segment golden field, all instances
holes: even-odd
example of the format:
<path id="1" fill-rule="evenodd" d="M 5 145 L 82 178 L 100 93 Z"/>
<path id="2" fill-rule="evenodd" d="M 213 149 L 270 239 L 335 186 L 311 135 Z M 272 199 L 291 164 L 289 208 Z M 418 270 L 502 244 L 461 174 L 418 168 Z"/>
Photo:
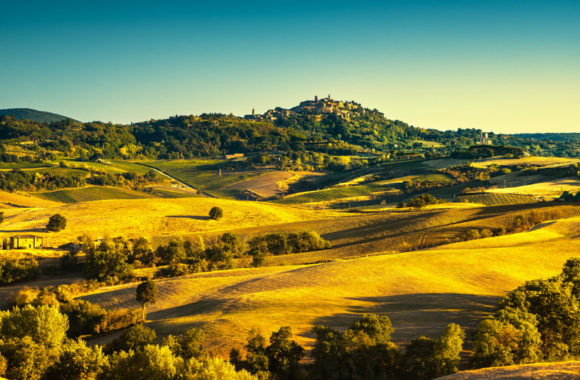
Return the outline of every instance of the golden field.
<path id="1" fill-rule="evenodd" d="M 515 165 L 532 166 L 542 166 L 540 167 L 567 165 L 580 162 L 580 159 L 574 158 L 529 156 L 528 157 L 516 158 L 517 159 L 494 158 L 485 159 L 474 161 L 471 166 L 483 168 L 493 164 L 500 166 L 511 166 Z"/>
<path id="2" fill-rule="evenodd" d="M 401 345 L 422 333 L 434 337 L 443 332 L 448 323 L 455 322 L 471 330 L 492 311 L 498 298 L 528 280 L 548 277 L 558 273 L 566 260 L 580 252 L 580 206 L 546 203 L 485 207 L 472 204 L 437 204 L 421 210 L 385 208 L 372 210 L 317 210 L 301 206 L 197 197 L 166 199 L 161 198 L 104 200 L 66 204 L 14 193 L 0 193 L 5 222 L 0 226 L 0 237 L 30 233 L 44 237 L 47 245 L 54 247 L 72 241 L 84 233 L 94 237 L 145 237 L 158 244 L 178 235 L 187 238 L 202 236 L 208 241 L 225 232 L 233 232 L 244 241 L 257 234 L 282 231 L 316 231 L 333 244 L 332 248 L 322 251 L 268 257 L 266 266 L 202 273 L 159 280 L 158 302 L 149 307 L 148 324 L 161 336 L 181 333 L 192 327 L 202 327 L 206 333 L 205 348 L 225 358 L 232 347 L 243 345 L 250 328 L 258 328 L 267 336 L 282 326 L 291 326 L 298 342 L 308 347 L 314 342 L 311 330 L 315 324 L 324 324 L 343 330 L 363 313 L 381 313 L 390 317 L 396 330 L 392 340 Z M 510 225 L 517 216 L 539 215 L 549 220 L 526 232 L 461 242 L 468 229 L 494 230 Z M 114 308 L 137 307 L 134 283 L 100 289 L 83 297 L 93 302 Z M 47 279 L 1 288 L 0 296 L 5 299 L 23 286 L 43 286 L 74 281 L 74 277 L 55 280 Z M 57 233 L 47 233 L 44 228 L 50 216 L 58 212 L 67 218 L 67 229 Z M 209 209 L 219 205 L 224 211 L 224 217 L 217 221 L 208 219 Z M 46 249 L 32 254 L 53 259 L 59 251 Z M 103 343 L 111 340 L 115 334 L 96 338 L 93 342 Z M 248 260 L 237 260 L 236 267 L 247 266 Z M 3 255 L 14 255 L 10 250 Z"/>
<path id="3" fill-rule="evenodd" d="M 515 186 L 504 188 L 489 189 L 488 192 L 499 193 L 527 194 L 548 198 L 557 198 L 565 191 L 575 193 L 580 191 L 580 179 L 576 178 L 563 178 L 561 179 L 556 179 L 551 181 L 537 182 L 531 184 L 519 186 Z"/>
<path id="4" fill-rule="evenodd" d="M 509 366 L 496 368 L 487 368 L 470 371 L 466 371 L 438 378 L 440 380 L 471 380 L 494 379 L 516 380 L 537 379 L 549 379 L 570 380 L 580 378 L 580 362 L 576 361 L 571 361 L 567 362 L 545 363 Z"/>
<path id="5" fill-rule="evenodd" d="M 319 218 L 340 216 L 340 212 L 328 211 L 317 211 L 294 207 L 273 205 L 264 203 L 235 201 L 200 197 L 190 198 L 162 199 L 158 198 L 121 200 L 110 200 L 65 204 L 48 201 L 36 201 L 23 205 L 29 207 L 17 207 L 5 209 L 5 221 L 0 227 L 0 234 L 7 236 L 25 233 L 33 233 L 44 237 L 49 245 L 54 247 L 74 240 L 82 234 L 87 234 L 96 238 L 110 236 L 140 237 L 171 236 L 207 232 L 229 231 L 233 229 L 248 227 L 265 226 L 291 222 L 298 222 Z M 58 212 L 67 218 L 67 229 L 57 233 L 46 233 L 44 228 L 50 216 Z M 209 210 L 215 206 L 220 206 L 224 211 L 224 218 L 218 221 L 210 220 L 208 216 Z"/>
<path id="6" fill-rule="evenodd" d="M 384 313 L 390 317 L 396 330 L 393 338 L 396 343 L 403 343 L 420 334 L 438 336 L 449 322 L 456 322 L 467 328 L 472 328 L 493 309 L 497 298 L 528 280 L 548 277 L 557 274 L 566 260 L 580 252 L 580 217 L 547 223 L 529 232 L 453 244 L 434 249 L 327 262 L 319 264 L 281 266 L 203 273 L 159 281 L 158 302 L 149 308 L 148 325 L 156 329 L 160 335 L 177 334 L 191 327 L 202 327 L 206 332 L 206 348 L 225 357 L 233 346 L 241 346 L 249 330 L 255 326 L 267 334 L 283 325 L 291 325 L 299 343 L 308 345 L 312 343 L 311 327 L 320 323 L 343 329 L 363 313 Z M 134 298 L 136 283 L 101 289 L 98 293 L 84 296 L 89 300 L 110 307 L 138 307 Z"/>

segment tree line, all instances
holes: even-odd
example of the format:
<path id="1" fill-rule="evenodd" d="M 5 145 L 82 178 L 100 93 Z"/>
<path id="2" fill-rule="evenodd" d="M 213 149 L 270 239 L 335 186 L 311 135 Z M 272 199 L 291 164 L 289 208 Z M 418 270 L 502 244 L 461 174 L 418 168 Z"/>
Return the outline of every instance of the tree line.
<path id="1" fill-rule="evenodd" d="M 458 371 L 465 335 L 461 326 L 451 323 L 439 338 L 419 336 L 400 348 L 390 341 L 394 328 L 386 315 L 365 314 L 342 332 L 320 324 L 312 329 L 315 339 L 311 354 L 312 362 L 304 363 L 305 349 L 293 340 L 291 327 L 285 326 L 273 332 L 268 340 L 256 330 L 251 330 L 243 348 L 232 348 L 229 362 L 213 357 L 203 349 L 204 332 L 194 327 L 177 336 L 169 335 L 159 345 L 155 332 L 141 325 L 124 330 L 120 336 L 107 345 L 89 347 L 83 340 L 74 338 L 85 331 L 78 329 L 79 319 L 67 304 L 73 302 L 83 304 L 82 309 L 90 308 L 82 301 L 71 301 L 70 292 L 74 287 L 60 285 L 56 290 L 23 290 L 13 301 L 13 308 L 0 312 L 0 373 L 15 379 L 172 379 L 205 378 L 262 379 L 429 379 Z M 571 258 L 565 264 L 561 273 L 549 279 L 528 281 L 499 301 L 495 313 L 480 323 L 472 336 L 473 352 L 469 360 L 472 368 L 574 359 L 580 356 L 580 258 Z M 137 298 L 142 303 L 151 301 L 150 292 L 142 290 L 141 300 L 138 287 Z M 84 321 L 90 313 L 85 313 Z"/>

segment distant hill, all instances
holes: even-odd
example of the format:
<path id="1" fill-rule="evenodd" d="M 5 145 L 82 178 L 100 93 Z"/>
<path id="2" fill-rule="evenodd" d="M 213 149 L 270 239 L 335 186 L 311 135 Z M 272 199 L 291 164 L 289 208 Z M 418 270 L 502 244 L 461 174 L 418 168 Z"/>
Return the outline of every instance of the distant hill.
<path id="1" fill-rule="evenodd" d="M 11 109 L 0 109 L 0 116 L 10 115 L 16 117 L 14 118 L 18 120 L 27 119 L 31 121 L 43 123 L 47 123 L 66 120 L 71 118 L 64 116 L 48 112 L 25 108 L 13 108 Z"/>
<path id="2" fill-rule="evenodd" d="M 522 133 L 518 134 L 514 134 L 513 136 L 520 137 L 526 139 L 544 140 L 559 141 L 567 141 L 580 140 L 580 133 Z"/>
<path id="3" fill-rule="evenodd" d="M 390 119 L 377 109 L 369 109 L 353 101 L 314 97 L 288 109 L 277 107 L 262 114 L 252 113 L 243 117 L 215 113 L 177 116 L 128 124 L 118 124 L 98 122 L 82 123 L 59 115 L 27 109 L 0 110 L 0 116 L 9 114 L 17 117 L 0 120 L 0 144 L 5 145 L 38 140 L 38 147 L 50 151 L 69 151 L 83 152 L 83 159 L 168 159 L 212 157 L 243 153 L 248 157 L 247 164 L 272 165 L 283 169 L 310 170 L 328 168 L 341 171 L 352 156 L 368 155 L 374 159 L 437 157 L 476 158 L 494 155 L 493 145 L 520 148 L 534 155 L 551 155 L 561 157 L 580 157 L 580 139 L 550 140 L 532 140 L 512 135 L 501 135 L 476 129 L 459 129 L 455 131 L 444 131 L 417 127 L 400 120 Z M 475 152 L 469 150 L 470 146 L 482 146 Z M 365 160 L 364 165 L 372 165 L 372 161 Z M 46 125 L 46 121 L 53 121 L 52 125 Z"/>

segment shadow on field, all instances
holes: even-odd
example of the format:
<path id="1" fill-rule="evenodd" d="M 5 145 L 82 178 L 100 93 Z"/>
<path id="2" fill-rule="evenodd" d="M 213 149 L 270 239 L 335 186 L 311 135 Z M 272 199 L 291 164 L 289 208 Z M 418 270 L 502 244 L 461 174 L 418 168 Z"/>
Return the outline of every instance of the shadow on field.
<path id="1" fill-rule="evenodd" d="M 212 298 L 205 299 L 202 299 L 198 301 L 164 309 L 150 312 L 147 315 L 147 319 L 154 322 L 197 314 L 206 314 L 215 312 L 219 310 L 222 311 L 227 309 L 227 300 Z"/>
<path id="2" fill-rule="evenodd" d="M 175 218 L 184 219 L 201 220 L 203 221 L 210 220 L 210 217 L 208 216 L 203 216 L 185 215 L 168 215 L 167 218 Z"/>
<path id="3" fill-rule="evenodd" d="M 458 323 L 462 328 L 472 329 L 476 327 L 479 322 L 493 312 L 499 298 L 495 296 L 484 296 L 468 294 L 446 293 L 424 293 L 381 297 L 348 298 L 352 300 L 362 301 L 369 304 L 364 307 L 360 306 L 351 308 L 348 313 L 336 314 L 331 316 L 319 318 L 315 323 L 325 325 L 336 329 L 343 330 L 365 313 L 374 313 L 389 316 L 395 331 L 392 337 L 393 342 L 397 344 L 405 344 L 414 338 L 423 335 L 435 338 L 444 332 L 449 323 Z"/>
<path id="4" fill-rule="evenodd" d="M 0 233 L 30 233 L 37 232 L 35 233 L 43 232 L 47 232 L 47 229 L 45 228 L 29 228 L 31 229 L 12 230 L 0 230 Z"/>

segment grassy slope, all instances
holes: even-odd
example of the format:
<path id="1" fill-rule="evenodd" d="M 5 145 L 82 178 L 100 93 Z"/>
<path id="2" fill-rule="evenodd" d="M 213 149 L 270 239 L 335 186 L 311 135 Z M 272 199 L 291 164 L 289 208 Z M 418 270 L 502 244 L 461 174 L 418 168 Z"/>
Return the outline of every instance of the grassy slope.
<path id="1" fill-rule="evenodd" d="M 510 366 L 494 368 L 487 368 L 470 371 L 465 371 L 439 378 L 441 380 L 469 380 L 492 379 L 508 379 L 513 380 L 536 379 L 549 379 L 570 380 L 580 378 L 580 362 L 576 361 L 569 361 L 571 362 L 544 363 Z"/>
<path id="2" fill-rule="evenodd" d="M 486 191 L 494 193 L 505 193 L 528 194 L 552 198 L 556 198 L 560 196 L 564 190 L 574 193 L 580 191 L 580 179 L 576 178 L 564 178 L 560 179 L 533 183 L 533 184 L 503 188 L 491 189 Z"/>
<path id="3" fill-rule="evenodd" d="M 26 193 L 18 192 L 12 192 L 0 191 L 0 209 L 5 208 L 34 208 L 39 207 L 44 208 L 57 206 L 62 204 L 51 201 L 39 198 Z"/>
<path id="4" fill-rule="evenodd" d="M 477 167 L 483 168 L 493 164 L 500 166 L 524 165 L 527 166 L 536 166 L 540 167 L 545 166 L 552 166 L 565 165 L 579 162 L 580 160 L 576 158 L 548 157 L 531 156 L 515 159 L 492 158 L 479 160 L 472 163 L 472 166 Z"/>
<path id="5" fill-rule="evenodd" d="M 152 197 L 145 193 L 120 188 L 100 186 L 90 186 L 81 188 L 57 190 L 49 192 L 35 193 L 34 195 L 44 199 L 60 202 L 67 203 L 89 202 L 94 201 L 113 199 L 134 199 L 147 198 Z"/>
<path id="6" fill-rule="evenodd" d="M 149 309 L 150 325 L 162 335 L 181 332 L 193 326 L 203 326 L 207 333 L 206 347 L 224 356 L 233 345 L 241 346 L 250 328 L 257 327 L 267 334 L 283 325 L 292 325 L 300 344 L 312 343 L 310 331 L 313 324 L 322 323 L 343 329 L 363 312 L 376 312 L 388 314 L 397 330 L 393 339 L 400 344 L 419 334 L 435 336 L 441 333 L 448 323 L 457 322 L 466 327 L 472 327 L 492 309 L 497 297 L 530 279 L 547 277 L 558 273 L 565 260 L 580 251 L 580 241 L 574 238 L 580 225 L 580 217 L 546 225 L 531 232 L 454 244 L 438 249 L 336 261 L 321 264 L 285 266 L 206 273 L 159 281 L 159 301 Z M 138 306 L 134 300 L 135 284 L 104 289 L 86 298 L 110 306 L 123 307 Z"/>
<path id="7" fill-rule="evenodd" d="M 171 236 L 198 233 L 228 231 L 239 228 L 267 226 L 291 222 L 298 222 L 320 218 L 333 217 L 341 214 L 331 211 L 318 211 L 253 202 L 231 201 L 227 200 L 198 197 L 194 198 L 164 199 L 157 198 L 122 200 L 108 200 L 67 204 L 48 202 L 51 207 L 30 209 L 10 209 L 9 217 L 1 226 L 0 231 L 11 234 L 34 232 L 45 237 L 51 246 L 75 240 L 77 236 L 86 233 L 95 237 L 102 236 L 151 237 L 158 236 Z M 67 219 L 67 227 L 64 231 L 48 234 L 43 230 L 50 216 L 57 213 L 64 215 Z M 208 220 L 209 209 L 219 205 L 224 211 L 224 218 L 218 221 Z"/>
<path id="8" fill-rule="evenodd" d="M 148 165 L 155 167 L 194 187 L 203 187 L 204 189 L 215 190 L 221 189 L 225 186 L 245 180 L 259 175 L 261 173 L 231 172 L 223 171 L 221 176 L 217 176 L 219 167 L 226 163 L 226 160 L 177 160 L 175 161 L 157 161 L 147 162 Z"/>

